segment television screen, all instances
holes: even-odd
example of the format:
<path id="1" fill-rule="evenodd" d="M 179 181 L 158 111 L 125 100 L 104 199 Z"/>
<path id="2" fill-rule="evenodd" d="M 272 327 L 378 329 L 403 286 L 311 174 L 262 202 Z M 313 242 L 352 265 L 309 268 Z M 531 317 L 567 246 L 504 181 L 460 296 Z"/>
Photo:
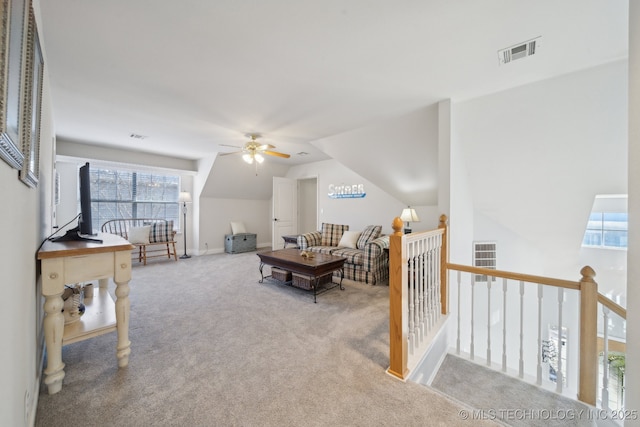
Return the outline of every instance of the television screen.
<path id="1" fill-rule="evenodd" d="M 99 243 L 103 243 L 102 239 L 96 239 L 86 236 L 94 236 L 91 211 L 91 196 L 90 173 L 90 165 L 88 162 L 79 169 L 79 183 L 80 203 L 81 211 L 78 217 L 78 226 L 69 230 L 62 236 L 52 238 L 49 240 L 58 242 L 69 241 L 89 241 Z"/>
<path id="2" fill-rule="evenodd" d="M 79 183 L 80 199 L 81 213 L 79 219 L 79 233 L 82 235 L 94 235 L 93 229 L 91 211 L 91 199 L 90 176 L 90 165 L 88 162 L 83 166 L 79 168 Z"/>

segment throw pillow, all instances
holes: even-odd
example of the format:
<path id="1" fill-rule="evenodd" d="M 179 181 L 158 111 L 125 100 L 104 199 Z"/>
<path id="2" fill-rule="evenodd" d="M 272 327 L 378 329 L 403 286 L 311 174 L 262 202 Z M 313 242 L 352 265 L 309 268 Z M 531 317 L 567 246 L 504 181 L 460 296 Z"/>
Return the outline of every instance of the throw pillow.
<path id="1" fill-rule="evenodd" d="M 231 226 L 232 232 L 233 235 L 246 233 L 246 230 L 244 225 L 243 222 L 230 222 Z"/>
<path id="2" fill-rule="evenodd" d="M 157 222 L 151 225 L 150 238 L 150 243 L 173 241 L 173 220 L 169 220 L 165 222 Z"/>
<path id="3" fill-rule="evenodd" d="M 357 248 L 357 243 L 359 236 L 360 238 L 361 232 L 359 231 L 345 231 L 340 240 L 338 246 L 350 248 L 355 249 Z"/>
<path id="4" fill-rule="evenodd" d="M 150 235 L 151 226 L 143 226 L 139 227 L 132 227 L 128 232 L 128 241 L 133 244 L 148 244 L 150 243 L 149 239 Z"/>
<path id="5" fill-rule="evenodd" d="M 378 225 L 370 225 L 365 228 L 359 238 L 357 242 L 357 248 L 360 249 L 364 249 L 364 248 L 368 242 L 374 240 L 380 236 L 382 228 L 382 226 Z"/>
<path id="6" fill-rule="evenodd" d="M 322 229 L 321 246 L 338 246 L 341 238 L 344 232 L 349 230 L 349 225 L 344 225 L 332 224 L 322 223 Z"/>

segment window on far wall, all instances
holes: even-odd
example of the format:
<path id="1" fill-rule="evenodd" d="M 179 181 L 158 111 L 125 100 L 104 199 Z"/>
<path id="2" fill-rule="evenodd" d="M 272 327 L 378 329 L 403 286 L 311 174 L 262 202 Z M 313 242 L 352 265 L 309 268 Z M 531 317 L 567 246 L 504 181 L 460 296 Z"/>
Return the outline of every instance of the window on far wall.
<path id="1" fill-rule="evenodd" d="M 628 231 L 628 196 L 625 194 L 604 194 L 595 196 L 581 246 L 595 248 L 622 249 L 627 249 Z"/>
<path id="2" fill-rule="evenodd" d="M 179 209 L 180 177 L 176 175 L 169 175 L 161 172 L 149 171 L 121 170 L 92 163 L 90 171 L 91 178 L 92 218 L 94 230 L 99 230 L 106 221 L 114 219 L 133 218 L 148 218 L 174 220 L 174 229 L 179 227 Z"/>
<path id="3" fill-rule="evenodd" d="M 628 228 L 628 214 L 621 212 L 591 212 L 589 218 L 582 245 L 592 247 L 627 248 Z"/>

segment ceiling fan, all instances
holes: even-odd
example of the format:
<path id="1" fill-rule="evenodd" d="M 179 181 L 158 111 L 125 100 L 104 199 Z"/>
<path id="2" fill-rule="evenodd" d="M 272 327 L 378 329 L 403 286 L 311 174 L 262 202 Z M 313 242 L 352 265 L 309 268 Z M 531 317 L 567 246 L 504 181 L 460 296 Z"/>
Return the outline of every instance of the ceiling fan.
<path id="1" fill-rule="evenodd" d="M 267 155 L 284 158 L 289 158 L 291 155 L 271 150 L 277 147 L 270 144 L 261 144 L 256 140 L 261 136 L 258 134 L 247 134 L 252 139 L 242 147 L 233 146 L 231 145 L 221 144 L 219 145 L 241 148 L 241 151 L 219 154 L 222 156 L 242 153 L 242 157 L 244 161 L 250 164 L 255 163 L 261 163 L 265 160 L 263 155 Z"/>

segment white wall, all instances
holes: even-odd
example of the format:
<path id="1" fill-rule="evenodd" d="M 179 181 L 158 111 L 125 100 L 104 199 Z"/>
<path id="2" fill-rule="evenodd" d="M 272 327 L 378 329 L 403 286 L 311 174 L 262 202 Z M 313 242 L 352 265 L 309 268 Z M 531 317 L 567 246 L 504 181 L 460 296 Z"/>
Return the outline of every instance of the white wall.
<path id="1" fill-rule="evenodd" d="M 200 229 L 198 253 L 203 254 L 219 253 L 224 252 L 224 236 L 231 233 L 230 221 L 242 221 L 247 231 L 256 234 L 257 247 L 271 247 L 271 200 L 223 199 L 200 197 Z"/>
<path id="2" fill-rule="evenodd" d="M 470 263 L 472 242 L 488 240 L 498 242 L 498 269 L 579 280 L 581 263 L 588 260 L 580 246 L 595 194 L 625 194 L 627 190 L 627 110 L 627 73 L 625 60 L 591 69 L 454 104 L 452 117 L 451 172 L 451 258 L 453 262 Z M 475 314 L 475 357 L 486 357 L 488 312 L 481 302 L 487 299 L 487 288 L 483 285 L 476 289 L 477 310 Z M 566 292 L 562 321 L 569 330 L 569 359 L 578 355 L 577 296 L 574 292 Z M 494 362 L 501 356 L 501 319 L 497 311 L 501 306 L 501 283 L 492 286 L 492 350 Z M 542 322 L 545 327 L 558 323 L 557 290 L 551 289 L 544 292 Z M 519 305 L 516 289 L 508 295 L 508 335 L 518 332 L 518 320 L 509 309 Z M 469 294 L 462 294 L 462 320 L 463 350 L 470 347 L 463 340 L 469 336 Z M 536 319 L 537 292 L 533 289 L 525 293 L 525 319 Z M 609 270 L 620 265 L 619 260 L 608 259 L 609 264 L 601 257 L 597 266 L 605 270 L 599 279 L 607 280 Z M 517 369 L 518 349 L 508 349 L 509 366 Z M 537 336 L 536 322 L 525 322 L 525 336 Z M 525 345 L 525 358 L 535 357 L 537 350 L 534 342 Z M 573 384 L 577 374 L 575 362 L 568 373 Z M 451 289 L 453 302 L 457 296 L 455 284 Z M 535 363 L 524 371 L 535 374 Z M 455 302 L 451 307 L 455 314 Z"/>
<path id="3" fill-rule="evenodd" d="M 0 301 L 0 335 L 4 348 L 0 354 L 0 424 L 7 427 L 33 424 L 39 388 L 39 380 L 42 344 L 42 303 L 40 295 L 40 281 L 35 260 L 37 251 L 51 226 L 52 210 L 52 181 L 54 134 L 46 53 L 43 47 L 45 61 L 41 125 L 39 183 L 37 189 L 29 188 L 18 179 L 18 172 L 0 160 L 0 193 L 5 203 L 0 204 L 0 233 L 3 237 L 0 249 L 0 267 L 4 296 Z M 39 4 L 37 0 L 34 4 L 37 22 L 40 23 Z"/>
<path id="4" fill-rule="evenodd" d="M 369 225 L 382 225 L 384 234 L 390 234 L 392 230 L 391 225 L 395 217 L 400 215 L 405 205 L 378 187 L 335 160 L 324 161 L 292 167 L 287 174 L 287 178 L 300 179 L 317 176 L 318 182 L 318 196 L 319 223 L 329 223 L 348 224 L 351 230 L 360 230 Z M 437 206 L 412 206 L 416 209 L 421 221 L 416 223 L 411 223 L 411 228 L 415 231 L 427 230 L 437 227 L 438 221 Z M 330 184 L 337 185 L 344 185 L 363 184 L 366 194 L 365 198 L 357 198 L 333 199 L 328 196 Z"/>
<path id="5" fill-rule="evenodd" d="M 638 260 L 640 256 L 640 168 L 636 165 L 640 164 L 640 19 L 640 2 L 634 1 L 629 1 L 629 26 L 630 30 L 629 45 L 629 113 L 629 164 L 629 245 L 628 249 L 627 308 L 628 317 L 627 322 L 627 362 L 626 409 L 640 410 L 640 344 L 640 264 Z M 640 419 L 626 421 L 625 426 L 640 426 Z"/>
<path id="6" fill-rule="evenodd" d="M 72 141 L 61 139 L 57 139 L 56 156 L 68 156 L 78 158 L 95 159 L 107 162 L 124 163 L 132 165 L 140 165 L 153 168 L 177 170 L 194 173 L 197 171 L 197 162 L 193 160 L 171 157 L 150 153 L 145 153 L 133 150 L 127 150 L 123 157 L 123 150 L 100 146 L 95 145 L 85 144 L 80 141 Z"/>
<path id="7" fill-rule="evenodd" d="M 501 241 L 510 248 L 526 241 L 535 250 L 545 254 L 545 265 L 532 265 L 528 272 L 562 278 L 575 279 L 579 271 L 578 255 L 587 220 L 595 194 L 625 194 L 627 190 L 627 61 L 618 61 L 587 70 L 535 83 L 460 103 L 455 108 L 456 131 L 464 150 L 474 209 L 512 233 L 513 243 L 503 234 Z"/>

